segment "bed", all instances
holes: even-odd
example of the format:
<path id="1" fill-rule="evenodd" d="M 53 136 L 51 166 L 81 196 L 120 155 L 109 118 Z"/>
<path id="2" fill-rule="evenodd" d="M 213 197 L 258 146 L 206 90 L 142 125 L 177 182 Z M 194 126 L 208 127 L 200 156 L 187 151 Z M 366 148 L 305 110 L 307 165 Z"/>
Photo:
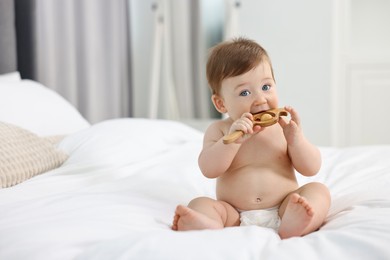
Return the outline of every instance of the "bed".
<path id="1" fill-rule="evenodd" d="M 180 122 L 137 118 L 124 118 L 108 120 L 92 125 L 87 122 L 73 106 L 60 96 L 37 82 L 21 79 L 17 72 L 0 76 L 0 172 L 3 188 L 0 188 L 0 259 L 26 260 L 65 259 L 254 259 L 390 259 L 390 145 L 340 148 L 330 147 L 320 147 L 323 158 L 323 165 L 318 175 L 310 178 L 297 177 L 301 184 L 311 181 L 323 182 L 330 188 L 332 204 L 325 223 L 318 231 L 306 236 L 281 240 L 273 230 L 256 226 L 238 227 L 216 230 L 177 232 L 170 229 L 176 204 L 186 204 L 193 198 L 199 196 L 215 196 L 215 182 L 202 176 L 197 164 L 197 158 L 202 145 L 203 133 Z M 12 170 L 22 164 L 27 172 L 37 164 L 42 164 L 41 160 L 55 160 L 52 164 L 33 173 L 23 174 Z M 30 144 L 39 150 L 44 143 L 46 150 L 20 156 L 20 151 Z M 26 163 L 27 158 L 40 153 L 39 159 Z M 6 164 L 14 160 L 18 162 L 7 169 Z M 29 142 L 17 142 L 27 135 Z M 13 152 L 14 147 L 8 147 L 11 142 L 18 148 Z"/>

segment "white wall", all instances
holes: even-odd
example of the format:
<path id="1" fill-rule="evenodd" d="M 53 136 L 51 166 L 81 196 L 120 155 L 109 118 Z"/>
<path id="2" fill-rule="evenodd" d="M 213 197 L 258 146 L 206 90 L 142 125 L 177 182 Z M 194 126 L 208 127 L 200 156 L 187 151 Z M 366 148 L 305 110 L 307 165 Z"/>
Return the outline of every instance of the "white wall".
<path id="1" fill-rule="evenodd" d="M 307 137 L 313 142 L 319 145 L 329 145 L 331 140 L 330 100 L 331 94 L 331 25 L 331 1 L 321 1 L 299 0 L 290 1 L 280 0 L 269 1 L 247 0 L 242 0 L 239 12 L 239 30 L 240 34 L 251 38 L 257 41 L 269 52 L 274 68 L 275 76 L 280 98 L 280 105 L 293 105 L 300 114 L 304 131 Z"/>

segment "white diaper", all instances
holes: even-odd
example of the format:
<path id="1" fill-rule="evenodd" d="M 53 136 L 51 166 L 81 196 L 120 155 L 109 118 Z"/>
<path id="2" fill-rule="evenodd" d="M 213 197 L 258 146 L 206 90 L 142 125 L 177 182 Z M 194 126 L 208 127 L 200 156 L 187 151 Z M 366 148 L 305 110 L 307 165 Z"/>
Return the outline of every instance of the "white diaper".
<path id="1" fill-rule="evenodd" d="M 254 210 L 244 211 L 240 212 L 240 219 L 241 223 L 240 226 L 256 225 L 258 226 L 270 228 L 275 229 L 273 230 L 278 231 L 280 223 L 280 218 L 278 214 L 279 207 L 274 207 L 272 208 L 260 210 Z"/>

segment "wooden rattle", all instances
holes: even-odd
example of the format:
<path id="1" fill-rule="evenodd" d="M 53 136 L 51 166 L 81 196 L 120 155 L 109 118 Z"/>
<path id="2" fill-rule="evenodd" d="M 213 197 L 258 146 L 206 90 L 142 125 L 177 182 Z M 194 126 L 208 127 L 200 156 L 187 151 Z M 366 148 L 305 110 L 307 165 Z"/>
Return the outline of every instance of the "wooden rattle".
<path id="1" fill-rule="evenodd" d="M 272 125 L 278 122 L 281 115 L 282 116 L 288 116 L 288 112 L 283 108 L 274 108 L 276 109 L 272 109 L 258 113 L 253 115 L 253 124 L 255 125 L 259 125 L 262 127 L 267 127 Z M 235 132 L 223 137 L 223 143 L 225 144 L 229 144 L 235 141 L 245 133 L 242 131 L 235 131 Z"/>

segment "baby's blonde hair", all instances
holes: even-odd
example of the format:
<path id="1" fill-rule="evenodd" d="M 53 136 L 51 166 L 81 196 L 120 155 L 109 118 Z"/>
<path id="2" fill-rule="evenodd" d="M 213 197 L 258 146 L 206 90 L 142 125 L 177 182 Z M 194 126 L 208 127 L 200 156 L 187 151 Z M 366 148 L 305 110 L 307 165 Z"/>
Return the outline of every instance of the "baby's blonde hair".
<path id="1" fill-rule="evenodd" d="M 237 76 L 245 73 L 254 68 L 262 62 L 267 61 L 271 67 L 272 77 L 274 78 L 271 62 L 266 50 L 257 43 L 255 41 L 240 37 L 241 38 L 236 38 L 230 41 L 223 42 L 218 44 L 212 48 L 207 62 L 206 73 L 208 82 L 213 94 L 219 93 L 222 81 L 227 78 Z"/>

